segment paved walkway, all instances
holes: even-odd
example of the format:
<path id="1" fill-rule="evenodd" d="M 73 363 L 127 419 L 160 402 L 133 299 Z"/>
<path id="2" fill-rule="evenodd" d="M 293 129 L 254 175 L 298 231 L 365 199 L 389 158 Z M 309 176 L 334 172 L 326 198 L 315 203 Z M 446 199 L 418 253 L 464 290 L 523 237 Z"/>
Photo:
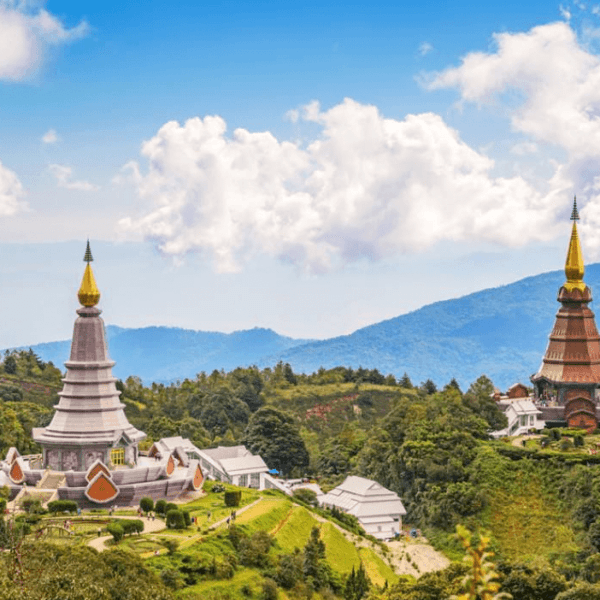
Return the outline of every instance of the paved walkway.
<path id="1" fill-rule="evenodd" d="M 529 434 L 520 436 L 514 438 L 511 442 L 512 445 L 518 447 L 523 447 L 523 443 L 522 445 L 523 440 L 530 440 L 537 439 L 543 437 L 543 435 L 541 434 Z"/>
<path id="2" fill-rule="evenodd" d="M 143 521 L 144 525 L 143 534 L 158 532 L 166 528 L 165 522 L 161 519 L 157 518 L 153 520 L 146 517 L 142 517 L 138 519 Z M 103 551 L 107 549 L 105 543 L 113 538 L 111 535 L 94 538 L 88 542 L 89 546 L 94 548 L 99 551 Z M 139 517 L 129 516 L 124 516 L 112 515 L 110 519 L 137 519 Z"/>

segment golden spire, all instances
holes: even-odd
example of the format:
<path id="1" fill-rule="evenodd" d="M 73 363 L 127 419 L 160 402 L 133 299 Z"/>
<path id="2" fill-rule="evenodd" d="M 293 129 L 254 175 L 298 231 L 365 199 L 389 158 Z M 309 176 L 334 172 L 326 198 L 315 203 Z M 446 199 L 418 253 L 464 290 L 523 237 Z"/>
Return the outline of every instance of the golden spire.
<path id="1" fill-rule="evenodd" d="M 78 298 L 81 304 L 86 307 L 94 307 L 99 301 L 100 297 L 100 293 L 97 287 L 90 263 L 93 259 L 91 252 L 90 245 L 88 239 L 84 260 L 87 264 L 78 294 Z"/>
<path id="2" fill-rule="evenodd" d="M 565 270 L 567 281 L 564 286 L 568 292 L 577 289 L 584 293 L 586 286 L 583 281 L 584 271 L 584 264 L 576 225 L 576 221 L 579 220 L 579 216 L 575 196 L 571 218 L 573 225 L 566 261 Z"/>

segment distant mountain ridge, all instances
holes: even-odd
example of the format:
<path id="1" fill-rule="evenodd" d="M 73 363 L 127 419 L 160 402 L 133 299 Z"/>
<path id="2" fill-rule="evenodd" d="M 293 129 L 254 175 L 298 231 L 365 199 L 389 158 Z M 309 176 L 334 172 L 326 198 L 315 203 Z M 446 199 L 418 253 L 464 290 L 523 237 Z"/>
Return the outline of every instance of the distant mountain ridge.
<path id="1" fill-rule="evenodd" d="M 256 364 L 261 367 L 272 366 L 280 360 L 289 362 L 297 372 L 312 372 L 321 367 L 330 368 L 339 365 L 380 369 L 383 374 L 392 373 L 400 377 L 405 371 L 416 384 L 429 378 L 442 385 L 455 377 L 464 388 L 482 374 L 487 374 L 499 388 L 505 389 L 517 380 L 528 384 L 528 378 L 539 367 L 559 305 L 556 299 L 557 291 L 564 281 L 564 271 L 555 271 L 526 278 L 508 285 L 484 290 L 463 297 L 431 304 L 409 313 L 359 329 L 351 334 L 320 341 L 296 339 L 282 336 L 271 330 L 258 328 L 228 334 L 163 327 L 129 329 L 108 325 L 107 330 L 111 355 L 117 363 L 113 373 L 122 379 L 134 373 L 145 382 L 166 382 L 195 376 L 199 372 Z M 36 344 L 32 349 L 45 360 L 51 360 L 60 368 L 68 357 L 70 341 Z M 587 266 L 585 279 L 589 286 L 600 294 L 600 263 Z"/>

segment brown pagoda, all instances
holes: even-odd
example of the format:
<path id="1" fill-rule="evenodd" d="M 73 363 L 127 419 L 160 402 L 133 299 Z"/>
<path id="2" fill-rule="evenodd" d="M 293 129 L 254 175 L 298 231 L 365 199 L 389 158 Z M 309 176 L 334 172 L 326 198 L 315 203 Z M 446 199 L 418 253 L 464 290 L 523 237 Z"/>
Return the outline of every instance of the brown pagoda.
<path id="1" fill-rule="evenodd" d="M 576 222 L 579 218 L 575 199 L 571 218 L 573 224 L 565 268 L 567 281 L 559 290 L 557 299 L 562 304 L 557 313 L 554 327 L 549 337 L 549 343 L 540 368 L 530 379 L 534 385 L 536 398 L 543 403 L 553 404 L 563 408 L 563 417 L 569 427 L 585 428 L 590 432 L 598 427 L 598 419 L 596 407 L 596 392 L 600 387 L 600 337 L 595 323 L 594 314 L 588 306 L 592 299 L 591 290 L 583 281 L 584 266 Z"/>

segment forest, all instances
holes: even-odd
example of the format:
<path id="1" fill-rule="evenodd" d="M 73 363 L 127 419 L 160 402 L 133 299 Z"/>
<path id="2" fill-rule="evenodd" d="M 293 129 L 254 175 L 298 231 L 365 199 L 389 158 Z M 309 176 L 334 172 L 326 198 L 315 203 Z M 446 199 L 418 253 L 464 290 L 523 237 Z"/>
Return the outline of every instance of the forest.
<path id="1" fill-rule="evenodd" d="M 496 572 L 501 591 L 517 600 L 555 600 L 600 599 L 600 474 L 597 457 L 582 451 L 600 438 L 593 433 L 582 448 L 575 447 L 579 434 L 567 430 L 548 433 L 549 448 L 516 447 L 507 440 L 491 440 L 490 431 L 504 427 L 507 420 L 490 397 L 494 384 L 483 374 L 464 392 L 453 379 L 440 390 L 429 380 L 416 385 L 406 373 L 401 379 L 372 370 L 338 367 L 309 374 L 294 373 L 289 364 L 279 363 L 271 368 L 237 368 L 230 372 L 215 371 L 169 385 L 144 386 L 135 376 L 117 383 L 130 422 L 148 434 L 145 447 L 162 437 L 178 435 L 189 438 L 199 447 L 244 444 L 284 475 L 314 478 L 326 492 L 350 474 L 361 475 L 399 493 L 407 510 L 406 528 L 419 528 L 431 543 L 453 561 L 447 569 L 418 577 L 405 576 L 376 585 L 361 568 L 362 562 L 341 573 L 325 555 L 318 528 L 312 533 L 307 516 L 304 546 L 289 551 L 264 527 L 246 524 L 211 537 L 202 544 L 143 561 L 135 556 L 121 556 L 122 573 L 108 552 L 97 555 L 86 551 L 83 567 L 76 549 L 57 549 L 42 543 L 23 542 L 23 561 L 14 563 L 14 553 L 3 554 L 5 565 L 0 586 L 4 598 L 155 598 L 186 597 L 186 589 L 205 580 L 231 581 L 243 573 L 253 572 L 261 583 L 245 591 L 232 585 L 212 594 L 215 600 L 254 597 L 270 600 L 277 598 L 380 598 L 384 600 L 442 600 L 461 593 L 478 549 L 491 554 L 486 573 Z M 15 445 L 23 454 L 37 451 L 30 438 L 31 428 L 48 424 L 61 386 L 61 372 L 52 364 L 43 362 L 31 350 L 6 353 L 0 367 L 0 454 Z M 63 592 L 41 593 L 40 582 L 57 579 L 64 576 Z M 156 595 L 144 596 L 148 589 L 132 584 L 131 569 L 151 583 Z M 292 500 L 315 519 L 322 518 L 306 497 Z M 47 576 L 27 579 L 26 573 L 44 573 L 51 563 L 61 566 Z M 110 586 L 116 571 L 122 574 L 118 590 Z M 81 589 L 97 590 L 69 596 L 77 581 Z M 21 576 L 21 595 L 9 595 Z M 3 524 L 5 547 L 9 547 L 8 524 Z M 483 588 L 472 597 L 493 598 Z M 206 565 L 192 572 L 190 563 Z"/>

